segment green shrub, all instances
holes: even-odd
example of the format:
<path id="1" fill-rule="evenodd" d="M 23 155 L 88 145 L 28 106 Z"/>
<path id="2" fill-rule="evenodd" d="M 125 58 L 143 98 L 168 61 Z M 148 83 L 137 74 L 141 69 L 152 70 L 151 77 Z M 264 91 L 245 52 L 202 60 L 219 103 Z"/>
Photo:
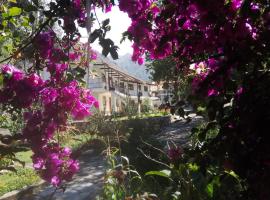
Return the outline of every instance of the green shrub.
<path id="1" fill-rule="evenodd" d="M 144 113 L 149 113 L 152 109 L 150 103 L 150 99 L 147 98 L 143 100 L 141 106 L 141 112 Z"/>

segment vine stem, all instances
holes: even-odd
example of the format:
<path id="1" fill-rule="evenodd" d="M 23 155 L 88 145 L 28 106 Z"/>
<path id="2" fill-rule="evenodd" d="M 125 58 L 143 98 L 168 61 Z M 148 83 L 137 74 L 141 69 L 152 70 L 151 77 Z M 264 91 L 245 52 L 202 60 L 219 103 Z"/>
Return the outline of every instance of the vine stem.
<path id="1" fill-rule="evenodd" d="M 171 169 L 171 167 L 170 166 L 166 164 L 151 157 L 145 154 L 142 149 L 138 148 L 136 149 L 140 152 L 141 152 L 142 155 L 146 158 L 152 161 L 165 167 L 169 169 Z"/>
<path id="2" fill-rule="evenodd" d="M 87 56 L 86 60 L 87 80 L 86 79 L 87 83 L 87 88 L 89 87 L 89 83 L 90 69 L 89 70 L 90 64 L 90 49 L 91 31 L 92 24 L 91 23 L 91 8 L 92 2 L 93 1 L 89 0 L 86 3 L 87 19 L 87 27 L 88 37 L 87 46 L 86 51 L 87 49 L 86 56 Z"/>

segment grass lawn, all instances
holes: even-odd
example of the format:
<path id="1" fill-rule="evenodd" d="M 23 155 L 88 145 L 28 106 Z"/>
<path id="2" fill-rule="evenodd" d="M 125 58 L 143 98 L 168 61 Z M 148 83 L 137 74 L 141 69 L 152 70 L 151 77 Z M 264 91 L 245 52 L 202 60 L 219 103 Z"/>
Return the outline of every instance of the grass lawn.
<path id="1" fill-rule="evenodd" d="M 1 196 L 6 193 L 11 191 L 23 188 L 23 187 L 31 185 L 40 181 L 40 179 L 33 169 L 19 167 L 18 169 L 17 167 L 17 172 L 8 172 L 4 174 L 0 175 L 0 196 Z"/>
<path id="2" fill-rule="evenodd" d="M 33 153 L 31 150 L 26 151 L 20 152 L 19 152 L 15 154 L 17 156 L 15 157 L 22 161 L 26 163 L 26 164 L 28 163 L 32 163 L 32 161 L 31 157 Z"/>
<path id="3" fill-rule="evenodd" d="M 24 168 L 19 165 L 16 167 L 17 171 L 18 172 L 8 172 L 0 175 L 0 196 L 1 196 L 6 193 L 14 190 L 21 189 L 26 186 L 28 186 L 36 183 L 40 181 L 41 180 L 40 178 L 33 169 L 29 168 Z M 70 147 L 75 150 L 90 140 L 94 138 L 96 138 L 96 136 L 92 136 L 89 134 L 80 134 L 72 136 L 68 135 L 64 137 L 62 142 L 63 146 L 67 146 Z M 17 158 L 22 161 L 24 161 L 26 165 L 31 166 L 32 162 L 31 157 L 33 153 L 31 150 L 27 150 L 29 151 L 25 151 L 16 153 L 16 158 Z"/>
<path id="4" fill-rule="evenodd" d="M 62 143 L 63 146 L 66 146 L 72 148 L 74 150 L 79 148 L 84 144 L 91 140 L 92 139 L 96 138 L 98 136 L 87 134 L 79 134 L 75 135 L 67 135 L 67 137 L 65 137 Z"/>
<path id="5" fill-rule="evenodd" d="M 140 116 L 138 115 L 129 116 L 117 117 L 114 119 L 113 120 L 117 121 L 132 119 L 142 119 L 146 118 L 159 117 L 166 116 L 170 113 L 166 112 L 155 112 L 151 113 L 142 113 Z"/>

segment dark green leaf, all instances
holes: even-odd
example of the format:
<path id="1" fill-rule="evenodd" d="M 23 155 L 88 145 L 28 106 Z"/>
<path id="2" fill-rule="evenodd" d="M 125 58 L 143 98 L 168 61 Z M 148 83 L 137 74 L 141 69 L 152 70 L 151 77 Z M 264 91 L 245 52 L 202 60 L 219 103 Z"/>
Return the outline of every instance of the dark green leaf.
<path id="1" fill-rule="evenodd" d="M 110 21 L 109 17 L 108 19 L 104 20 L 102 23 L 102 27 L 105 29 L 106 26 L 109 25 Z"/>
<path id="2" fill-rule="evenodd" d="M 29 16 L 29 22 L 33 23 L 35 20 L 35 18 L 33 14 L 31 13 Z"/>
<path id="3" fill-rule="evenodd" d="M 3 81 L 4 77 L 3 79 L 3 74 L 0 74 L 0 89 L 3 85 Z"/>
<path id="4" fill-rule="evenodd" d="M 107 48 L 103 48 L 102 53 L 105 57 L 109 54 L 110 50 Z"/>
<path id="5" fill-rule="evenodd" d="M 90 43 L 92 43 L 99 37 L 100 37 L 103 32 L 103 31 L 99 29 L 95 29 L 97 30 L 93 30 L 95 31 L 91 34 L 90 39 Z"/>
<path id="6" fill-rule="evenodd" d="M 206 191 L 209 197 L 212 198 L 213 196 L 213 187 L 214 189 L 213 184 L 212 182 L 208 184 L 206 188 Z"/>
<path id="7" fill-rule="evenodd" d="M 146 175 L 152 175 L 159 176 L 167 178 L 170 178 L 171 172 L 170 170 L 164 170 L 160 171 L 150 171 L 145 174 Z"/>
<path id="8" fill-rule="evenodd" d="M 110 53 L 112 57 L 114 60 L 118 59 L 118 55 L 117 51 L 118 47 L 117 46 L 113 46 L 110 50 Z"/>
<path id="9" fill-rule="evenodd" d="M 24 8 L 24 9 L 26 12 L 37 11 L 38 9 L 36 6 L 29 4 L 25 7 Z"/>

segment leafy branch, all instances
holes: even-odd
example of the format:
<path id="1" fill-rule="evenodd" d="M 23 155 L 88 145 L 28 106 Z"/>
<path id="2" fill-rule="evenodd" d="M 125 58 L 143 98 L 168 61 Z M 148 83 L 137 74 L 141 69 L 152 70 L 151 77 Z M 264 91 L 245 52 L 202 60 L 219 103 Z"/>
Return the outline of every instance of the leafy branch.
<path id="1" fill-rule="evenodd" d="M 21 52 L 26 48 L 33 43 L 36 38 L 42 31 L 50 22 L 52 20 L 53 16 L 52 16 L 48 18 L 40 27 L 25 40 L 22 43 L 21 47 L 10 56 L 0 61 L 0 63 L 3 63 L 13 58 Z M 23 44 L 24 43 L 26 44 Z"/>

